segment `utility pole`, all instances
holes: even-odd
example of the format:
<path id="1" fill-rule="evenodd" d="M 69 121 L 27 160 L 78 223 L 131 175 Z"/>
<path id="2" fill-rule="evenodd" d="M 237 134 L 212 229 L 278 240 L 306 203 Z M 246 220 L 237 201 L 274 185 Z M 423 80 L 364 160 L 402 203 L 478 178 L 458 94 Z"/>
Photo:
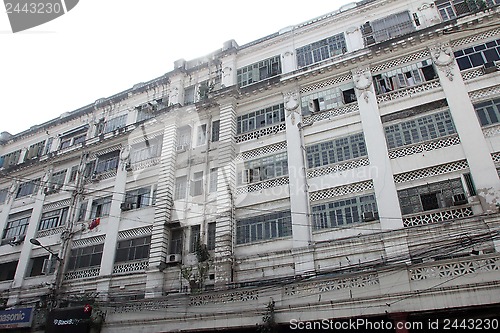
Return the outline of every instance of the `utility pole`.
<path id="1" fill-rule="evenodd" d="M 52 304 L 49 306 L 49 310 L 60 305 L 58 299 L 64 278 L 64 273 L 66 269 L 71 247 L 70 247 L 73 236 L 78 232 L 83 230 L 74 228 L 78 221 L 78 211 L 81 200 L 84 196 L 84 190 L 85 182 L 84 175 L 89 152 L 83 152 L 81 156 L 79 165 L 75 181 L 75 187 L 71 195 L 67 222 L 64 230 L 61 235 L 62 245 L 58 257 L 62 260 L 58 260 L 55 272 L 55 277 L 51 297 Z"/>

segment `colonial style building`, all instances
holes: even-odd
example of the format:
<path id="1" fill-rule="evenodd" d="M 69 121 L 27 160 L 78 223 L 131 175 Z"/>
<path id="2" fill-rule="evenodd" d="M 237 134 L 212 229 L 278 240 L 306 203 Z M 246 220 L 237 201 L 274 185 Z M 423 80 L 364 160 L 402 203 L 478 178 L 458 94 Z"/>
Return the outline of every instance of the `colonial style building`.
<path id="1" fill-rule="evenodd" d="M 433 323 L 446 326 L 447 320 L 470 319 L 497 326 L 500 303 L 500 176 L 500 9 L 498 0 L 364 0 L 241 46 L 232 40 L 204 58 L 176 61 L 171 72 L 12 136 L 2 132 L 0 150 L 0 290 L 1 296 L 0 329 L 57 332 L 63 331 L 144 332 L 248 330 L 277 328 L 293 330 L 319 323 L 339 326 L 352 320 L 374 325 L 388 324 L 388 331 L 416 331 Z"/>

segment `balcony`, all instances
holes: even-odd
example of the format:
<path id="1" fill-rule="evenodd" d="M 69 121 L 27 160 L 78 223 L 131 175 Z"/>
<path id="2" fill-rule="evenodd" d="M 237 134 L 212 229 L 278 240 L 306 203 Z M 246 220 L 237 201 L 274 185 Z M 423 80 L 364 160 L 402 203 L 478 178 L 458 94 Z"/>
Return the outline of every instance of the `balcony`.
<path id="1" fill-rule="evenodd" d="M 392 159 L 400 158 L 406 156 L 417 154 L 442 148 L 460 144 L 460 137 L 456 134 L 448 136 L 439 138 L 431 141 L 427 141 L 414 144 L 393 149 L 389 150 L 389 158 Z"/>
<path id="2" fill-rule="evenodd" d="M 125 275 L 132 273 L 145 273 L 147 268 L 148 268 L 149 263 L 147 259 L 146 260 L 134 261 L 132 262 L 116 263 L 113 268 L 113 274 L 118 275 L 124 274 Z"/>
<path id="3" fill-rule="evenodd" d="M 66 272 L 64 276 L 64 280 L 66 281 L 83 279 L 92 277 L 96 277 L 98 276 L 100 271 L 100 267 L 92 267 L 90 268 L 83 269 L 72 271 Z"/>
<path id="4" fill-rule="evenodd" d="M 436 210 L 424 212 L 408 215 L 403 216 L 403 227 L 412 227 L 420 225 L 443 222 L 456 219 L 460 219 L 473 216 L 473 212 L 471 203 L 466 205 L 456 206 L 443 208 Z"/>
<path id="5" fill-rule="evenodd" d="M 240 143 L 251 140 L 260 138 L 261 137 L 285 131 L 286 127 L 285 123 L 282 123 L 266 127 L 250 132 L 238 135 L 235 137 L 236 141 L 236 143 Z"/>
<path id="6" fill-rule="evenodd" d="M 404 98 L 412 98 L 416 96 L 424 94 L 424 93 L 436 90 L 441 87 L 441 83 L 440 83 L 439 79 L 435 79 L 423 83 L 418 85 L 411 86 L 406 88 L 396 90 L 386 93 L 377 96 L 377 101 L 379 104 L 393 101 Z"/>

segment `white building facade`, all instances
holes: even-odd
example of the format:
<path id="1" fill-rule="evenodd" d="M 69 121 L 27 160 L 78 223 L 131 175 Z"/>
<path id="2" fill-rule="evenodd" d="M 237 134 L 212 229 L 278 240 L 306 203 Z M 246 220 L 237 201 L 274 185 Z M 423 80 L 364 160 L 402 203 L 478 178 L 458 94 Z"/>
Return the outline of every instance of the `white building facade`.
<path id="1" fill-rule="evenodd" d="M 93 306 L 91 330 L 145 332 L 247 330 L 279 327 L 285 331 L 325 319 L 340 324 L 352 319 L 365 319 L 372 323 L 390 322 L 389 331 L 417 331 L 418 324 L 459 318 L 498 321 L 500 286 L 500 214 L 500 30 L 498 1 L 408 1 L 373 0 L 355 3 L 300 25 L 292 26 L 241 47 L 233 40 L 204 58 L 176 61 L 174 71 L 15 135 L 2 133 L 0 151 L 0 228 L 2 232 L 0 251 L 0 305 L 5 310 L 32 309 L 33 320 L 19 331 L 56 331 L 47 320 L 52 310 L 88 304 Z"/>

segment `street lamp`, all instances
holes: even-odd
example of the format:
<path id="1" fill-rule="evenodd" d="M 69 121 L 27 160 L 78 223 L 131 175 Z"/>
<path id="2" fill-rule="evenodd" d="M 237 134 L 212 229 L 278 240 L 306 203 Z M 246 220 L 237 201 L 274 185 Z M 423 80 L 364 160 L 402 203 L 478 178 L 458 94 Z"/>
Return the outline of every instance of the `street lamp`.
<path id="1" fill-rule="evenodd" d="M 60 262 L 62 262 L 62 259 L 54 252 L 50 249 L 51 248 L 46 247 L 40 243 L 40 241 L 34 238 L 32 238 L 31 240 L 30 238 L 30 243 L 34 245 L 42 247 L 42 248 L 48 252 L 53 256 Z"/>

